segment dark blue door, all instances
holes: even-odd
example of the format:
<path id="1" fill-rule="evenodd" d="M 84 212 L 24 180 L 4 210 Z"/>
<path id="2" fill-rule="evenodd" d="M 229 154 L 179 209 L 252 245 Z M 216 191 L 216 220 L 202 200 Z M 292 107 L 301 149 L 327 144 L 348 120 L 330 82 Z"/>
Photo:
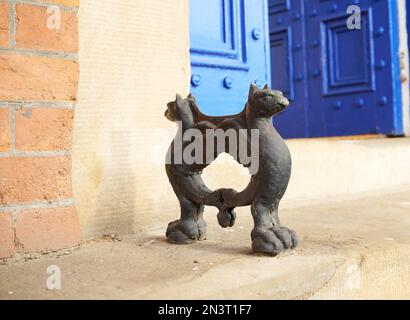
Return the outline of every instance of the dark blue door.
<path id="1" fill-rule="evenodd" d="M 378 133 L 395 135 L 403 133 L 402 123 L 401 92 L 398 45 L 397 0 L 376 1 L 372 0 L 340 0 L 336 1 L 324 0 L 269 0 L 270 43 L 272 86 L 281 89 L 291 98 L 295 99 L 294 105 L 274 120 L 280 132 L 286 137 L 311 137 L 349 135 Z M 355 3 L 360 9 L 360 29 L 351 29 L 348 25 L 347 7 Z"/>
<path id="2" fill-rule="evenodd" d="M 245 104 L 250 83 L 255 82 L 260 86 L 270 82 L 269 53 L 267 4 L 265 0 L 190 0 L 190 26 L 191 56 L 191 92 L 195 95 L 202 110 L 206 113 L 220 115 L 235 113 L 241 111 Z"/>
<path id="3" fill-rule="evenodd" d="M 307 120 L 308 102 L 308 87 L 305 78 L 306 70 L 305 34 L 304 9 L 303 1 L 299 0 L 288 1 L 280 0 L 270 0 L 269 5 L 270 47 L 271 83 L 272 88 L 279 89 L 292 101 L 291 106 L 284 112 L 274 118 L 274 123 L 281 134 L 285 137 L 304 137 L 308 136 L 308 124 Z"/>

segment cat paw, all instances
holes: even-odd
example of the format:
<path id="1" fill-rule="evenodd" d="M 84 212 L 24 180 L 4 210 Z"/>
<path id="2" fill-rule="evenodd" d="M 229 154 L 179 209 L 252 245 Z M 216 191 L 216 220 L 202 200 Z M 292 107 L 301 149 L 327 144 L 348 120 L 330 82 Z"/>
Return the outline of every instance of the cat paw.
<path id="1" fill-rule="evenodd" d="M 166 235 L 168 242 L 175 244 L 187 244 L 192 243 L 199 240 L 205 240 L 207 233 L 207 226 L 205 221 L 201 220 L 197 222 L 193 220 L 177 220 L 168 224 L 168 227 L 166 231 Z"/>
<path id="2" fill-rule="evenodd" d="M 227 209 L 220 211 L 217 215 L 218 222 L 221 227 L 225 228 L 229 227 L 233 227 L 235 223 L 236 218 L 236 214 L 233 209 Z"/>
<path id="3" fill-rule="evenodd" d="M 252 242 L 252 250 L 257 253 L 276 254 L 286 250 L 295 248 L 298 243 L 298 237 L 294 231 L 285 227 L 278 227 L 264 228 L 258 227 L 253 230 L 251 234 Z"/>

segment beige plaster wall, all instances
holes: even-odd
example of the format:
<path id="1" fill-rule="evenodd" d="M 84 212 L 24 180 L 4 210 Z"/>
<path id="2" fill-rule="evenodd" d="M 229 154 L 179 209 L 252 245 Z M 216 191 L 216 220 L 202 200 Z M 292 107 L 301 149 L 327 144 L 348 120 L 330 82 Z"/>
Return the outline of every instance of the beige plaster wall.
<path id="1" fill-rule="evenodd" d="M 176 201 L 168 184 L 163 166 L 152 161 L 151 153 L 156 151 L 160 143 L 168 143 L 171 137 L 162 138 L 160 130 L 153 136 L 151 129 L 172 129 L 174 125 L 163 117 L 167 102 L 174 98 L 176 92 L 187 95 L 190 73 L 188 23 L 188 0 L 83 0 L 79 12 L 80 48 L 79 59 L 81 67 L 79 99 L 75 114 L 73 162 L 73 184 L 75 200 L 83 232 L 85 238 L 107 233 L 121 233 L 134 232 L 158 220 L 158 215 L 171 217 L 175 214 L 171 208 L 176 206 Z M 153 150 L 150 146 L 151 140 L 158 146 Z"/>

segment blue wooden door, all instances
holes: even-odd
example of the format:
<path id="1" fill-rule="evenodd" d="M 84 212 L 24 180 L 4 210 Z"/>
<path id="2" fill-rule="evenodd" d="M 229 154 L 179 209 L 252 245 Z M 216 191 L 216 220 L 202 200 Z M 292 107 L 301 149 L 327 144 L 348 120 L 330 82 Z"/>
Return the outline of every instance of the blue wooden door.
<path id="1" fill-rule="evenodd" d="M 250 83 L 255 82 L 260 86 L 270 82 L 270 72 L 268 56 L 268 25 L 267 4 L 265 0 L 190 0 L 190 35 L 191 69 L 191 92 L 195 95 L 202 110 L 206 113 L 214 115 L 221 115 L 235 113 L 242 110 L 247 99 L 247 95 Z"/>
<path id="2" fill-rule="evenodd" d="M 272 85 L 284 91 L 295 100 L 294 104 L 274 121 L 280 132 L 286 137 L 316 137 L 380 133 L 396 135 L 403 134 L 399 66 L 397 11 L 397 0 L 376 1 L 372 0 L 340 0 L 336 1 L 324 0 L 269 0 L 269 18 L 271 50 Z M 348 26 L 347 7 L 353 4 L 359 5 L 361 18 L 360 29 L 351 30 Z"/>
<path id="3" fill-rule="evenodd" d="M 306 69 L 305 35 L 304 10 L 303 1 L 299 0 L 270 0 L 269 3 L 270 52 L 271 78 L 271 84 L 272 88 L 279 89 L 292 101 L 291 106 L 272 120 L 283 137 L 304 137 L 308 136 L 308 124 L 307 120 L 308 102 L 308 87 L 305 77 Z"/>

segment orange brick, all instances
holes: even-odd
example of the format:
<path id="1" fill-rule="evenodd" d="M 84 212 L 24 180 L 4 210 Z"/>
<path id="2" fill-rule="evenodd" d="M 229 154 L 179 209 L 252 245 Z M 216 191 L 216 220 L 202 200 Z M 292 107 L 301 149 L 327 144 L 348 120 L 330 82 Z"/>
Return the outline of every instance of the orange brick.
<path id="1" fill-rule="evenodd" d="M 10 129 L 9 114 L 9 110 L 7 109 L 2 109 L 1 107 L 0 112 L 0 152 L 6 152 L 9 150 L 10 146 Z"/>
<path id="2" fill-rule="evenodd" d="M 65 150 L 71 149 L 72 142 L 73 110 L 69 109 L 35 108 L 22 108 L 15 111 L 15 145 L 17 150 L 26 151 L 42 151 Z"/>
<path id="3" fill-rule="evenodd" d="M 81 235 L 78 217 L 74 205 L 68 207 L 64 207 L 48 209 L 39 209 L 22 211 L 18 213 L 16 227 L 16 243 L 20 252 L 28 252 L 48 250 L 52 250 L 76 246 L 81 243 Z"/>
<path id="4" fill-rule="evenodd" d="M 1 77 L 0 86 L 0 100 L 16 101 L 27 100 L 67 101 L 75 101 L 77 97 L 77 93 L 79 73 L 78 62 L 60 58 L 51 58 L 40 56 L 31 56 L 0 53 L 0 73 Z"/>
<path id="5" fill-rule="evenodd" d="M 71 156 L 56 156 L 52 157 L 8 157 L 0 158 L 0 204 L 16 204 L 21 202 L 44 201 L 44 200 L 65 199 L 72 197 L 71 160 Z"/>
<path id="6" fill-rule="evenodd" d="M 13 225 L 12 212 L 0 212 L 0 259 L 9 257 L 13 256 L 15 252 L 14 229 Z"/>
<path id="7" fill-rule="evenodd" d="M 48 8 L 43 6 L 35 6 L 27 4 L 16 4 L 16 34 L 15 36 L 17 48 L 74 53 L 78 52 L 78 28 L 77 13 L 72 11 L 67 11 L 59 10 L 60 24 L 59 28 L 50 28 L 50 21 L 53 22 L 52 18 L 56 16 L 55 11 L 47 12 Z"/>
<path id="8" fill-rule="evenodd" d="M 50 4 L 65 5 L 63 6 L 74 7 L 78 7 L 80 3 L 80 1 L 78 0 L 38 0 L 38 2 Z"/>
<path id="9" fill-rule="evenodd" d="M 3 47 L 8 48 L 9 46 L 9 30 L 8 9 L 8 2 L 3 0 L 4 1 L 0 0 L 0 47 Z"/>

